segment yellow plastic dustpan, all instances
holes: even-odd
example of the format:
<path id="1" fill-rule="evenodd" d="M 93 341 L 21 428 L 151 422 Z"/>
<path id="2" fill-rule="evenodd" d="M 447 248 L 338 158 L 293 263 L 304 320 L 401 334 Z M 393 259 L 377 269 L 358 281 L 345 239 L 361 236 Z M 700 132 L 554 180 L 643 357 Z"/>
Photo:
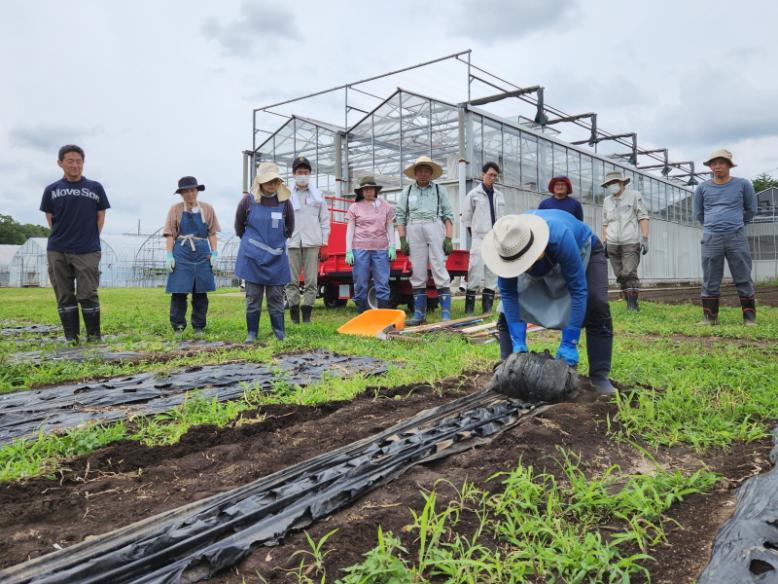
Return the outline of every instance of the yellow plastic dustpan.
<path id="1" fill-rule="evenodd" d="M 347 322 L 337 329 L 338 333 L 345 334 L 374 337 L 388 328 L 393 326 L 396 330 L 400 330 L 404 328 L 405 320 L 405 311 L 397 309 L 369 309 Z"/>

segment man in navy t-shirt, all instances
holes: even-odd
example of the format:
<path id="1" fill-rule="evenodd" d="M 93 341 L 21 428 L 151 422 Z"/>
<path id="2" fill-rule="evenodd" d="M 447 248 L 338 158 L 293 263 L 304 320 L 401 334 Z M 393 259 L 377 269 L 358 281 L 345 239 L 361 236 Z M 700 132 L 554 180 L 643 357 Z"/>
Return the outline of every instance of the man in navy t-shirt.
<path id="1" fill-rule="evenodd" d="M 102 185 L 83 176 L 84 150 L 77 145 L 66 145 L 59 149 L 57 165 L 65 172 L 63 178 L 46 187 L 41 201 L 40 210 L 44 212 L 51 230 L 47 248 L 48 272 L 57 300 L 59 314 L 67 342 L 77 342 L 80 328 L 78 304 L 81 305 L 88 341 L 99 341 L 101 337 L 100 326 L 100 306 L 97 291 L 99 283 L 100 237 L 109 203 Z"/>

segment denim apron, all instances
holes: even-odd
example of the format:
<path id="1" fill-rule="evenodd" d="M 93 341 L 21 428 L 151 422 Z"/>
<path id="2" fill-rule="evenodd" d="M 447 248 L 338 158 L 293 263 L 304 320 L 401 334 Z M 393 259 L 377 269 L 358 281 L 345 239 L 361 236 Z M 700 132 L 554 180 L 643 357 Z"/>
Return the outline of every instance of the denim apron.
<path id="1" fill-rule="evenodd" d="M 267 285 L 285 285 L 290 282 L 291 277 L 286 246 L 284 208 L 283 204 L 273 207 L 262 206 L 252 199 L 251 206 L 246 225 L 246 229 L 241 239 L 235 269 L 236 276 L 254 284 Z"/>
<path id="2" fill-rule="evenodd" d="M 166 293 L 203 293 L 212 291 L 216 289 L 214 274 L 210 262 L 211 249 L 208 240 L 208 228 L 202 218 L 201 213 L 183 212 L 181 220 L 179 234 L 174 244 L 173 251 L 173 256 L 175 260 L 175 268 L 168 276 L 166 288 Z"/>
<path id="3" fill-rule="evenodd" d="M 561 271 L 561 267 L 557 262 L 544 276 L 534 277 L 526 273 L 519 275 L 517 284 L 519 307 L 519 312 L 521 319 L 527 322 L 537 324 L 546 328 L 560 330 L 565 328 L 570 317 L 571 309 L 571 298 L 566 281 Z M 581 250 L 581 258 L 586 272 L 591 254 L 592 242 L 590 237 Z"/>

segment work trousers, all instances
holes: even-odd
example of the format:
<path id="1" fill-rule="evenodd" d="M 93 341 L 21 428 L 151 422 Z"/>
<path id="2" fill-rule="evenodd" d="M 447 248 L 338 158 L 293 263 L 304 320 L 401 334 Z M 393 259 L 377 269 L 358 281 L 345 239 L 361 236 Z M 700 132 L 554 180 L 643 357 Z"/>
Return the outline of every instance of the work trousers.
<path id="1" fill-rule="evenodd" d="M 640 281 L 637 274 L 638 267 L 640 262 L 640 243 L 628 244 L 614 244 L 608 243 L 607 246 L 608 255 L 617 280 L 622 290 L 633 288 L 640 289 Z"/>
<path id="2" fill-rule="evenodd" d="M 390 296 L 389 280 L 390 270 L 390 264 L 387 250 L 365 250 L 353 249 L 354 263 L 352 267 L 352 273 L 354 284 L 354 303 L 362 310 L 366 309 L 370 277 L 372 276 L 376 293 L 376 299 L 388 301 Z"/>
<path id="3" fill-rule="evenodd" d="M 594 237 L 589 261 L 586 272 L 587 282 L 587 305 L 585 318 L 583 323 L 586 330 L 587 337 L 591 336 L 600 337 L 613 337 L 613 326 L 608 297 L 608 280 L 607 263 L 604 253 L 604 246 Z"/>
<path id="4" fill-rule="evenodd" d="M 497 277 L 486 265 L 483 260 L 481 252 L 481 245 L 482 241 L 481 237 L 474 234 L 471 245 L 469 259 L 469 266 L 467 278 L 467 291 L 471 292 L 475 292 L 483 288 L 495 291 L 497 283 Z"/>
<path id="5" fill-rule="evenodd" d="M 412 274 L 410 280 L 412 289 L 426 289 L 428 277 L 427 267 L 429 263 L 435 285 L 438 289 L 450 287 L 450 279 L 446 266 L 446 258 L 443 248 L 445 233 L 444 225 L 440 219 L 411 221 L 406 226 L 407 241 L 410 249 L 410 258 L 412 265 Z"/>
<path id="6" fill-rule="evenodd" d="M 290 306 L 300 305 L 301 299 L 299 288 L 299 275 L 303 270 L 304 286 L 302 301 L 303 306 L 313 306 L 318 292 L 317 284 L 319 264 L 319 247 L 299 247 L 288 249 L 288 256 L 291 275 L 291 281 L 286 287 L 286 297 Z"/>
<path id="7" fill-rule="evenodd" d="M 258 319 L 261 309 L 263 296 L 267 297 L 267 310 L 270 317 L 271 327 L 276 337 L 281 340 L 285 337 L 284 310 L 284 285 L 263 285 L 246 281 L 246 311 L 247 315 L 256 314 Z"/>
<path id="8" fill-rule="evenodd" d="M 733 232 L 725 233 L 704 233 L 701 241 L 702 251 L 703 284 L 701 296 L 719 296 L 725 258 L 740 297 L 754 297 L 754 287 L 751 275 L 752 262 L 744 227 Z"/>
<path id="9" fill-rule="evenodd" d="M 187 293 L 172 293 L 170 304 L 170 322 L 173 329 L 177 331 L 186 329 Z M 209 304 L 207 293 L 194 293 L 193 291 L 191 301 L 192 308 L 191 313 L 191 324 L 193 329 L 198 330 L 203 330 L 207 326 L 206 317 Z"/>
<path id="10" fill-rule="evenodd" d="M 79 303 L 83 305 L 92 306 L 100 304 L 97 291 L 99 284 L 99 264 L 101 256 L 101 251 L 79 254 L 74 254 L 48 250 L 47 254 L 49 278 L 55 293 L 58 309 L 73 307 Z"/>

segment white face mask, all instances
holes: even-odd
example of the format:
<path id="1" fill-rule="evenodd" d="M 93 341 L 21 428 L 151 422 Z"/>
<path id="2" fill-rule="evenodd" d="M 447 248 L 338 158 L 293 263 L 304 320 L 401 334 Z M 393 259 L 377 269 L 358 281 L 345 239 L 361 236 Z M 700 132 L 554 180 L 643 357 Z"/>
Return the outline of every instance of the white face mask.
<path id="1" fill-rule="evenodd" d="M 614 183 L 606 186 L 606 191 L 611 195 L 615 195 L 619 193 L 621 189 L 621 184 L 619 183 Z"/>
<path id="2" fill-rule="evenodd" d="M 295 175 L 295 182 L 298 186 L 303 187 L 307 187 L 309 183 L 310 179 L 310 175 Z"/>

